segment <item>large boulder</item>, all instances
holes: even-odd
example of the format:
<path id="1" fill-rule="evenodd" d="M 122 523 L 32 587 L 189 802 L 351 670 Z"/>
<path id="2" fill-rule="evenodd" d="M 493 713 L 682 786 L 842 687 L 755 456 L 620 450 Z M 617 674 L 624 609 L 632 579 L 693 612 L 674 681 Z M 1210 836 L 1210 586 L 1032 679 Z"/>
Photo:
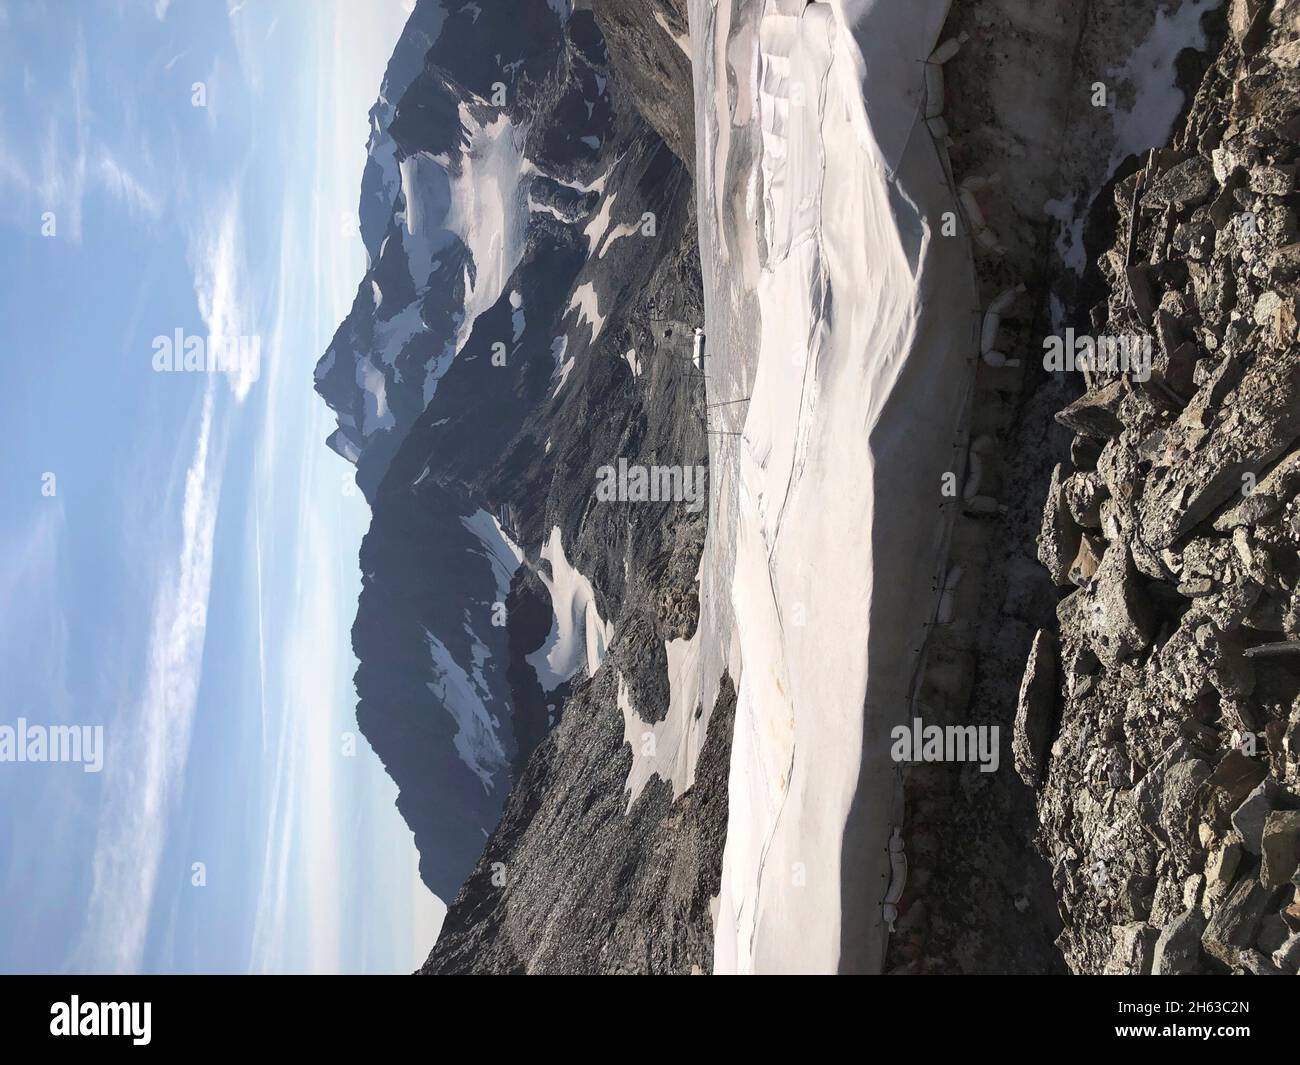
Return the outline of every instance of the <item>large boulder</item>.
<path id="1" fill-rule="evenodd" d="M 1123 542 L 1114 542 L 1108 546 L 1095 574 L 1088 607 L 1092 648 L 1101 662 L 1111 669 L 1137 656 L 1152 644 L 1154 626 L 1151 608 L 1146 596 L 1138 584 L 1138 577 L 1127 547 Z"/>
<path id="2" fill-rule="evenodd" d="M 1198 909 L 1189 909 L 1165 926 L 1156 941 L 1152 970 L 1153 975 L 1186 975 L 1195 973 L 1198 969 L 1201 953 L 1201 938 L 1205 929 L 1205 918 Z"/>
<path id="3" fill-rule="evenodd" d="M 1063 464 L 1057 464 L 1053 471 L 1048 493 L 1048 499 L 1038 540 L 1038 557 L 1057 586 L 1070 584 L 1070 571 L 1079 549 L 1082 531 L 1076 523 L 1071 513 L 1065 491 L 1065 485 L 1068 473 Z"/>
<path id="4" fill-rule="evenodd" d="M 1229 895 L 1215 910 L 1205 929 L 1202 940 L 1205 951 L 1226 965 L 1235 966 L 1240 965 L 1242 953 L 1254 947 L 1263 916 L 1276 911 L 1281 892 L 1265 890 L 1253 877 L 1243 877 Z"/>
<path id="5" fill-rule="evenodd" d="M 1266 817 L 1262 831 L 1260 881 L 1266 889 L 1280 888 L 1290 882 L 1300 863 L 1300 811 L 1292 810 L 1271 811 Z"/>
<path id="6" fill-rule="evenodd" d="M 1269 781 L 1263 780 L 1232 813 L 1232 824 L 1241 837 L 1245 848 L 1250 853 L 1257 856 L 1261 854 L 1262 840 L 1266 821 L 1273 808 L 1272 789 Z"/>

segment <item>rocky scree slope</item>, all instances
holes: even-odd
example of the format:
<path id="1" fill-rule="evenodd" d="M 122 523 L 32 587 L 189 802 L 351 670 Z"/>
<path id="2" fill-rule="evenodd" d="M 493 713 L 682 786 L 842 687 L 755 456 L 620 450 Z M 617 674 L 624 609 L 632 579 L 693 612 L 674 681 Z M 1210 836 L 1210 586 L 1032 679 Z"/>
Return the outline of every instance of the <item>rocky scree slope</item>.
<path id="1" fill-rule="evenodd" d="M 1056 416 L 1073 435 L 1069 458 L 1053 472 L 1039 540 L 1039 558 L 1065 594 L 1053 625 L 1035 635 L 1019 699 L 1014 744 L 1017 771 L 1038 790 L 1039 847 L 1049 862 L 1064 929 L 1057 943 L 1073 972 L 1294 974 L 1300 966 L 1300 407 L 1300 361 L 1295 324 L 1300 280 L 1296 178 L 1300 152 L 1300 1 L 1234 0 L 1228 11 L 1229 35 L 1171 147 L 1155 151 L 1115 188 L 1116 240 L 1098 263 L 1110 292 L 1092 313 L 1094 335 L 1149 339 L 1155 365 L 1148 381 L 1104 369 L 1090 373 L 1088 391 Z"/>
<path id="2" fill-rule="evenodd" d="M 1152 144 L 1166 143 L 1200 81 L 1224 22 L 1215 0 L 1159 0 L 1146 4 L 1042 4 L 1031 0 L 953 0 L 942 37 L 961 46 L 944 64 L 930 132 L 945 139 L 955 184 L 970 194 L 963 213 L 974 238 L 980 301 L 970 312 L 986 333 L 992 308 L 999 308 L 991 339 L 1009 358 L 1005 365 L 978 362 L 968 454 L 959 455 L 954 474 L 962 481 L 950 552 L 951 616 L 930 629 L 918 705 L 926 724 L 997 729 L 1002 753 L 999 771 L 985 773 L 973 764 L 926 762 L 904 767 L 903 830 L 909 870 L 884 968 L 895 973 L 1056 972 L 1066 968 L 1054 943 L 1062 928 L 1048 866 L 1036 851 L 1037 797 L 1013 772 L 1010 745 L 1023 666 L 1038 629 L 1052 625 L 1057 594 L 1035 556 L 1041 509 L 1055 462 L 1068 451 L 1069 435 L 1051 416 L 1077 394 L 1078 375 L 1046 373 L 1041 358 L 1043 337 L 1072 324 L 1087 333 L 1087 310 L 1103 291 L 1104 280 L 1087 259 L 1112 243 L 1111 186 L 1135 168 Z M 1090 88 L 1100 81 L 1107 87 L 1106 106 L 1094 106 Z"/>

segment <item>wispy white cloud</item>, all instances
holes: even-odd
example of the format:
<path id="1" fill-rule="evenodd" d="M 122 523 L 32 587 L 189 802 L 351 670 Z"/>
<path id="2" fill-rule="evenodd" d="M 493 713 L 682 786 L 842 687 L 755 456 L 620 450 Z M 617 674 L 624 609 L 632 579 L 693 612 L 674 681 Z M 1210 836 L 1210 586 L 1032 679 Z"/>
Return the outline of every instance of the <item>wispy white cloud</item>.
<path id="1" fill-rule="evenodd" d="M 101 149 L 97 161 L 96 174 L 103 187 L 128 208 L 132 215 L 143 216 L 156 220 L 162 213 L 162 204 L 160 198 L 148 189 L 107 150 Z"/>
<path id="2" fill-rule="evenodd" d="M 257 45 L 268 36 L 265 26 L 279 16 L 272 11 L 273 5 L 249 8 L 245 0 L 227 0 L 228 25 L 238 58 L 241 74 L 248 87 L 255 93 L 260 92 L 262 85 L 261 63 L 264 57 Z"/>
<path id="3" fill-rule="evenodd" d="M 30 713 L 45 712 L 54 721 L 68 705 L 66 657 L 68 626 L 58 586 L 59 556 L 65 531 L 65 515 L 61 497 L 40 498 L 35 518 L 14 537 L 0 540 L 0 602 L 7 606 L 0 616 L 0 669 L 19 671 L 39 680 L 43 706 L 27 708 Z M 36 499 L 41 483 L 32 481 L 32 496 Z"/>
<path id="4" fill-rule="evenodd" d="M 173 0 L 155 0 L 154 11 L 155 17 L 160 21 L 165 20 L 172 1 Z"/>
<path id="5" fill-rule="evenodd" d="M 261 371 L 261 362 L 268 356 L 257 328 L 245 280 L 247 275 L 240 222 L 240 200 L 232 190 L 221 210 L 205 219 L 191 243 L 190 255 L 194 276 L 194 288 L 200 312 L 210 336 L 230 341 L 234 338 L 246 338 L 250 344 L 256 344 L 259 359 L 242 362 L 237 373 L 229 375 L 230 387 L 238 403 L 243 403 Z"/>
<path id="6" fill-rule="evenodd" d="M 67 81 L 68 95 L 66 106 L 50 116 L 39 144 L 39 163 L 36 175 L 28 174 L 20 184 L 35 195 L 34 207 L 41 212 L 52 211 L 57 215 L 59 234 L 75 241 L 80 241 L 88 164 L 89 112 L 87 105 L 88 62 L 84 38 L 78 31 Z"/>
<path id="7" fill-rule="evenodd" d="M 156 587 L 139 706 L 123 708 L 107 726 L 104 783 L 92 870 L 93 882 L 78 960 L 82 968 L 127 973 L 140 967 L 170 821 L 178 799 L 188 760 L 201 671 L 211 581 L 214 531 L 220 490 L 221 448 L 213 447 L 215 384 L 208 378 L 192 460 L 184 476 L 180 537 L 177 555 L 163 569 Z"/>
<path id="8" fill-rule="evenodd" d="M 31 135 L 25 133 L 25 122 L 15 124 L 8 116 L 0 115 L 0 188 L 8 215 L 25 228 L 34 228 L 48 211 L 55 215 L 57 236 L 76 243 L 82 240 L 87 193 L 93 189 L 103 190 L 135 217 L 156 221 L 163 214 L 163 200 L 124 158 L 148 161 L 152 156 L 148 143 L 133 135 L 120 139 L 118 148 L 111 147 L 98 129 L 90 102 L 90 70 L 84 36 L 78 29 L 73 42 L 71 59 L 61 90 L 42 103 L 43 121 Z M 28 67 L 24 73 L 24 91 L 30 95 L 37 90 Z"/>
<path id="9" fill-rule="evenodd" d="M 270 601 L 262 597 L 259 579 L 258 618 L 268 617 L 270 640 L 265 649 L 265 773 L 270 782 L 267 829 L 261 863 L 249 963 L 250 972 L 337 971 L 342 963 L 343 872 L 337 827 L 349 805 L 340 798 L 340 737 L 351 714 L 350 668 L 330 668 L 322 658 L 322 647 L 348 654 L 337 620 L 346 613 L 337 562 L 342 551 L 335 520 L 321 520 L 321 498 L 340 499 L 323 486 L 335 472 L 320 442 L 326 432 L 322 406 L 301 386 L 311 368 L 308 360 L 294 372 L 277 359 L 269 369 L 258 446 L 258 501 L 254 510 L 255 560 L 260 574 L 264 515 L 276 529 L 276 555 L 292 557 Z M 322 308 L 319 284 L 305 284 L 295 262 L 304 246 L 327 259 L 331 250 L 312 243 L 320 208 L 311 198 L 296 203 L 289 198 L 281 211 L 278 269 L 273 279 L 272 343 L 278 350 L 281 337 L 311 329 L 335 311 Z"/>

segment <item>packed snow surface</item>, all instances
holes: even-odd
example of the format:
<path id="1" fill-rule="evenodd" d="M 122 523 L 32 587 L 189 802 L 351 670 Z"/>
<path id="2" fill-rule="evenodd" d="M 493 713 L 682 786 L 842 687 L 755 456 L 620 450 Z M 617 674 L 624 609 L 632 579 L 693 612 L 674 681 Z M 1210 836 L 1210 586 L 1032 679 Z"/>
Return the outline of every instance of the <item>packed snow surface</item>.
<path id="1" fill-rule="evenodd" d="M 624 739 L 633 749 L 634 757 L 627 781 L 627 810 L 631 809 L 647 782 L 656 776 L 672 785 L 674 800 L 693 784 L 695 771 L 708 720 L 695 714 L 698 703 L 700 671 L 699 664 L 699 630 L 692 637 L 664 642 L 670 683 L 670 705 L 666 717 L 653 724 L 645 723 L 634 703 L 630 690 L 620 673 L 618 680 L 618 703 L 624 719 Z"/>
<path id="2" fill-rule="evenodd" d="M 473 670 L 467 671 L 458 664 L 445 645 L 426 630 L 425 635 L 431 657 L 434 679 L 426 685 L 455 721 L 458 728 L 454 741 L 455 750 L 467 767 L 479 777 L 485 791 L 491 791 L 496 773 L 508 773 L 509 761 L 498 735 L 501 720 L 488 708 L 494 698 L 482 673 L 482 666 L 489 656 L 487 649 L 471 635 Z"/>
<path id="3" fill-rule="evenodd" d="M 674 668 L 699 671 L 694 695 L 710 711 L 724 667 L 739 683 L 729 785 L 728 831 L 715 929 L 715 968 L 720 972 L 876 970 L 885 946 L 880 905 L 889 879 L 887 840 L 898 816 L 888 728 L 907 718 L 951 525 L 938 495 L 943 473 L 957 468 L 972 384 L 977 299 L 968 239 L 939 237 L 937 218 L 955 207 L 943 158 L 920 117 L 925 67 L 947 14 L 948 0 L 917 0 L 909 5 L 863 0 L 817 3 L 777 0 L 740 9 L 693 0 L 691 14 L 696 82 L 701 240 L 712 367 L 707 384 L 711 403 L 749 395 L 749 403 L 717 409 L 714 427 L 743 434 L 712 437 L 710 521 L 701 578 L 702 618 L 697 647 L 679 650 Z"/>
<path id="4" fill-rule="evenodd" d="M 568 309 L 571 312 L 576 310 L 578 314 L 577 321 L 581 323 L 585 322 L 590 326 L 591 334 L 590 344 L 594 345 L 602 330 L 605 319 L 599 310 L 599 301 L 594 282 L 588 281 L 578 286 L 575 290 Z"/>
<path id="5" fill-rule="evenodd" d="M 492 568 L 499 602 L 505 602 L 512 578 L 523 561 L 524 552 L 504 531 L 496 517 L 481 509 L 468 517 L 463 517 L 461 521 L 465 528 L 478 539 L 483 548 L 483 555 L 489 562 Z"/>
<path id="6" fill-rule="evenodd" d="M 534 668 L 543 690 L 550 693 L 585 667 L 587 675 L 593 675 L 599 668 L 613 631 L 599 616 L 591 581 L 570 565 L 564 551 L 561 530 L 555 526 L 540 553 L 541 558 L 550 564 L 550 575 L 542 568 L 537 572 L 549 592 L 553 614 L 552 627 L 542 647 L 526 657 Z"/>
<path id="7" fill-rule="evenodd" d="M 357 384 L 365 391 L 365 402 L 360 429 L 363 435 L 368 436 L 378 430 L 390 429 L 395 423 L 395 418 L 388 406 L 387 399 L 387 380 L 381 371 L 371 363 L 367 357 L 357 362 L 356 377 Z"/>
<path id="8" fill-rule="evenodd" d="M 437 385 L 467 341 L 476 320 L 502 298 L 507 282 L 523 258 L 529 213 L 528 183 L 533 169 L 522 153 L 527 130 L 514 126 L 504 114 L 487 123 L 480 123 L 462 102 L 459 119 L 469 144 L 460 161 L 459 174 L 451 175 L 446 158 L 419 151 L 401 161 L 399 169 L 404 203 L 402 240 L 417 297 L 423 296 L 439 253 L 456 237 L 467 247 L 471 260 L 464 272 L 465 295 L 457 332 L 446 344 L 446 355 L 431 361 L 424 383 L 423 396 L 426 407 L 436 393 Z M 415 321 L 415 331 L 422 331 L 423 322 Z M 514 322 L 522 329 L 522 314 Z"/>

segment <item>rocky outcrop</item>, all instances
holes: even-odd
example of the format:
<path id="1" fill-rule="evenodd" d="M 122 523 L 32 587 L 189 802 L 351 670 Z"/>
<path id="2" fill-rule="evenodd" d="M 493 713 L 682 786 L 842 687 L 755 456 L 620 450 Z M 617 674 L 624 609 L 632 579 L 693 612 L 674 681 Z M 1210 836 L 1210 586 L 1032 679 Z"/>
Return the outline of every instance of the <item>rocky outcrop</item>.
<path id="1" fill-rule="evenodd" d="M 1114 189 L 1115 241 L 1097 263 L 1109 295 L 1090 315 L 1096 337 L 1131 338 L 1151 352 L 1149 366 L 1098 361 L 1081 366 L 1087 392 L 1058 417 L 1075 436 L 1072 463 L 1059 467 L 1044 512 L 1045 558 L 1058 584 L 1068 545 L 1097 535 L 1101 561 L 1069 572 L 1070 590 L 1059 603 L 1061 718 L 1038 795 L 1039 845 L 1049 862 L 1064 927 L 1057 944 L 1075 972 L 1188 974 L 1202 972 L 1295 973 L 1300 824 L 1300 627 L 1294 605 L 1300 582 L 1300 340 L 1295 329 L 1300 282 L 1295 263 L 1300 86 L 1300 2 L 1236 2 L 1229 8 L 1229 34 L 1171 147 L 1154 149 Z M 1035 658 L 1026 685 L 1040 675 Z"/>
<path id="2" fill-rule="evenodd" d="M 1053 731 L 1057 688 L 1057 650 L 1055 636 L 1039 629 L 1031 646 L 1029 661 L 1021 686 L 1017 708 L 1012 746 L 1016 770 L 1026 784 L 1033 786 L 1040 780 L 1046 764 L 1047 748 Z"/>
<path id="3" fill-rule="evenodd" d="M 963 487 L 950 555 L 964 573 L 947 617 L 927 634 L 927 662 L 918 700 L 927 720 L 993 730 L 1008 744 L 998 773 L 939 763 L 906 767 L 904 828 L 911 871 L 885 967 L 892 972 L 1056 972 L 1064 967 L 1054 941 L 1062 928 L 1048 867 L 1035 852 L 1036 794 L 1024 784 L 1046 772 L 1060 715 L 1059 685 L 1074 675 L 1076 652 L 1062 645 L 1049 672 L 1045 652 L 1058 626 L 1054 586 L 1069 589 L 1104 565 L 1114 569 L 1131 564 L 1117 554 L 1106 560 L 1101 511 L 1107 491 L 1096 469 L 1097 454 L 1119 427 L 1120 386 L 1080 396 L 1041 364 L 1042 339 L 1096 283 L 1083 251 L 1113 233 L 1104 192 L 1126 166 L 1134 129 L 1169 127 L 1177 116 L 1175 78 L 1196 80 L 1195 53 L 1140 48 L 1157 31 L 1166 44 L 1197 42 L 1202 3 L 1044 5 L 1027 0 L 954 0 L 942 37 L 962 45 L 944 64 L 942 116 L 927 123 L 931 136 L 945 142 L 975 252 L 981 304 L 953 309 L 970 315 L 983 330 L 968 454 L 954 456 Z M 1134 958 L 1151 959 L 1156 936 L 1133 929 L 1124 944 Z M 1107 86 L 1105 105 L 1094 105 L 1081 87 Z M 1142 622 L 1142 602 L 1129 600 L 1134 622 Z"/>

